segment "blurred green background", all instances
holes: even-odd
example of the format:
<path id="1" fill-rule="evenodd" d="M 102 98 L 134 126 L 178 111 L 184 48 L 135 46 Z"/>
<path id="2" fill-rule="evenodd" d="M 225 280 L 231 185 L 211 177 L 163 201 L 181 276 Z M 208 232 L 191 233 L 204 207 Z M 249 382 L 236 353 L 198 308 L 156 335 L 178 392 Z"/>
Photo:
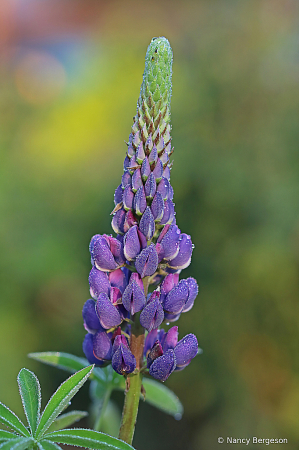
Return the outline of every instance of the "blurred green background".
<path id="1" fill-rule="evenodd" d="M 67 374 L 57 369 L 45 367 L 27 358 L 28 352 L 58 350 L 82 355 L 81 345 L 84 333 L 81 316 L 82 305 L 89 296 L 87 277 L 90 269 L 88 245 L 91 236 L 97 233 L 109 233 L 114 189 L 119 184 L 126 147 L 141 83 L 146 49 L 153 36 L 167 36 L 174 50 L 172 112 L 174 159 L 172 175 L 178 223 L 181 230 L 190 234 L 195 245 L 192 264 L 182 275 L 196 277 L 202 289 L 192 310 L 179 319 L 180 336 L 193 331 L 204 351 L 186 370 L 172 375 L 166 383 L 182 400 L 186 412 L 179 422 L 141 403 L 134 446 L 141 450 L 202 450 L 219 448 L 218 436 L 273 438 L 287 438 L 289 443 L 278 448 L 298 449 L 299 433 L 299 279 L 299 160 L 298 145 L 299 13 L 297 0 L 215 0 L 184 1 L 0 0 L 0 97 L 1 111 L 0 152 L 0 400 L 22 415 L 15 376 L 23 366 L 35 371 L 41 380 L 45 401 Z M 89 408 L 87 385 L 72 403 L 77 408 Z M 119 393 L 112 397 L 121 409 L 123 395 Z M 249 449 L 264 449 L 266 445 L 248 445 Z"/>

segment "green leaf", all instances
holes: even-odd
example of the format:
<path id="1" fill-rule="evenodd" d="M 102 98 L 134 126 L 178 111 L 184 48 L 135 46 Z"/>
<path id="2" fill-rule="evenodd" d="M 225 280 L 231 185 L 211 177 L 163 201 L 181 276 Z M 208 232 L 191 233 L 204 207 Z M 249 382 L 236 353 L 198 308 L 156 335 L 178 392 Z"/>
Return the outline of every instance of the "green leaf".
<path id="1" fill-rule="evenodd" d="M 152 405 L 164 412 L 174 416 L 178 420 L 180 419 L 183 413 L 183 406 L 178 398 L 173 391 L 172 391 L 164 385 L 157 381 L 153 380 L 149 378 L 143 378 L 142 382 L 146 392 L 145 400 Z"/>
<path id="2" fill-rule="evenodd" d="M 27 369 L 24 368 L 20 370 L 17 379 L 20 393 L 25 414 L 31 431 L 32 435 L 34 435 L 36 430 L 37 424 L 40 418 L 41 398 L 41 392 L 40 385 L 38 379 L 35 374 Z"/>
<path id="3" fill-rule="evenodd" d="M 25 426 L 20 420 L 10 409 L 0 402 L 0 423 L 2 423 L 11 429 L 15 431 L 23 436 L 29 437 L 30 435 L 29 431 L 28 430 Z"/>
<path id="4" fill-rule="evenodd" d="M 17 438 L 16 434 L 15 434 L 11 432 L 7 431 L 1 429 L 0 432 L 0 442 L 7 441 L 5 440 L 13 439 Z"/>
<path id="5" fill-rule="evenodd" d="M 91 449 L 108 450 L 131 450 L 134 448 L 123 441 L 100 432 L 84 429 L 67 429 L 55 432 L 45 435 L 45 439 L 64 444 L 73 445 L 84 447 Z"/>
<path id="6" fill-rule="evenodd" d="M 42 441 L 38 443 L 39 449 L 42 450 L 62 450 L 60 446 L 59 445 L 52 442 L 46 440 L 42 440 Z"/>
<path id="7" fill-rule="evenodd" d="M 81 370 L 70 377 L 63 383 L 59 387 L 50 399 L 45 408 L 39 423 L 36 433 L 36 437 L 40 437 L 49 427 L 56 418 L 68 405 L 73 396 L 74 396 L 85 382 L 93 370 L 94 366 L 90 366 Z"/>
<path id="8" fill-rule="evenodd" d="M 38 353 L 30 353 L 28 356 L 31 358 L 43 363 L 60 368 L 69 372 L 75 372 L 84 368 L 90 365 L 87 359 L 78 357 L 74 355 L 68 353 L 60 352 L 40 352 Z M 105 382 L 106 380 L 105 369 L 95 368 L 91 376 L 91 378 L 95 379 L 99 382 Z"/>
<path id="9" fill-rule="evenodd" d="M 29 445 L 29 444 L 33 442 L 32 438 L 29 438 L 19 437 L 13 440 L 10 440 L 1 444 L 0 446 L 0 450 L 27 450 Z"/>
<path id="10" fill-rule="evenodd" d="M 88 413 L 83 411 L 77 411 L 75 410 L 68 413 L 64 414 L 60 416 L 52 423 L 48 429 L 48 432 L 52 432 L 66 427 L 71 425 L 80 420 L 88 415 Z"/>

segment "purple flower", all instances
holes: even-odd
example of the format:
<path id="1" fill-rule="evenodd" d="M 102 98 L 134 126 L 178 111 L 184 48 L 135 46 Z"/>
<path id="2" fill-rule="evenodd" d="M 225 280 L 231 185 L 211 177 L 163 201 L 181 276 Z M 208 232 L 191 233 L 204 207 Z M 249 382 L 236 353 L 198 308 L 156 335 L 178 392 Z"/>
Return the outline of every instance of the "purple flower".
<path id="1" fill-rule="evenodd" d="M 176 370 L 180 370 L 184 369 L 197 354 L 198 352 L 198 344 L 196 336 L 193 334 L 189 334 L 180 340 L 174 349 L 176 360 Z"/>
<path id="2" fill-rule="evenodd" d="M 163 355 L 154 360 L 149 369 L 149 371 L 150 375 L 154 377 L 154 378 L 164 382 L 175 369 L 176 367 L 176 359 L 174 351 L 170 349 L 170 350 L 166 351 Z"/>
<path id="3" fill-rule="evenodd" d="M 164 313 L 163 308 L 160 301 L 160 291 L 154 291 L 151 295 L 146 305 L 142 311 L 140 315 L 140 321 L 141 325 L 149 331 L 160 326 L 164 319 Z"/>
<path id="4" fill-rule="evenodd" d="M 162 259 L 169 260 L 174 259 L 178 255 L 179 251 L 179 244 L 180 232 L 179 228 L 175 225 L 166 225 L 158 238 L 157 243 L 160 244 L 158 253 L 159 263 Z"/>
<path id="5" fill-rule="evenodd" d="M 100 323 L 103 328 L 108 329 L 113 328 L 117 326 L 122 322 L 122 318 L 116 306 L 113 305 L 110 300 L 106 294 L 103 293 L 99 295 L 96 304 L 96 312 L 98 316 Z"/>
<path id="6" fill-rule="evenodd" d="M 184 233 L 180 235 L 179 242 L 179 251 L 176 257 L 168 261 L 168 263 L 169 267 L 177 270 L 181 270 L 189 266 L 191 261 L 191 257 L 193 248 L 191 238 L 186 234 Z"/>
<path id="7" fill-rule="evenodd" d="M 146 238 L 140 230 L 136 224 L 135 226 L 131 227 L 124 237 L 124 252 L 125 258 L 129 261 L 131 261 L 135 260 L 136 256 L 141 252 L 141 250 L 145 248 L 147 244 Z"/>
<path id="8" fill-rule="evenodd" d="M 103 330 L 98 317 L 96 313 L 96 309 L 95 307 L 96 305 L 94 300 L 90 299 L 85 302 L 85 303 L 83 307 L 82 314 L 84 322 L 84 327 L 88 333 L 93 334 L 95 334 L 100 328 L 103 332 Z"/>
<path id="9" fill-rule="evenodd" d="M 136 366 L 136 360 L 130 349 L 126 338 L 122 335 L 117 335 L 114 341 L 112 351 L 112 366 L 115 371 L 121 375 L 123 375 L 131 373 L 135 370 Z"/>
<path id="10" fill-rule="evenodd" d="M 100 366 L 105 364 L 105 361 L 101 360 L 97 358 L 96 357 L 93 352 L 93 334 L 88 333 L 87 335 L 86 333 L 83 343 L 83 351 L 86 357 L 90 364 L 95 364 Z"/>
<path id="11" fill-rule="evenodd" d="M 142 280 L 136 272 L 131 275 L 130 281 L 123 294 L 122 299 L 122 303 L 125 309 L 133 315 L 137 312 L 141 311 L 145 304 L 145 298 Z"/>
<path id="12" fill-rule="evenodd" d="M 151 245 L 145 248 L 137 257 L 135 262 L 135 266 L 138 272 L 142 278 L 153 275 L 157 269 L 158 263 L 158 256 L 155 245 L 151 243 Z"/>
<path id="13" fill-rule="evenodd" d="M 93 336 L 93 353 L 95 357 L 101 360 L 111 360 L 112 356 L 112 346 L 111 339 L 108 334 L 104 331 L 99 331 L 94 335 Z"/>
<path id="14" fill-rule="evenodd" d="M 147 207 L 140 221 L 139 228 L 142 233 L 146 238 L 147 241 L 151 240 L 154 234 L 155 230 L 155 224 L 154 220 L 150 207 Z"/>
<path id="15" fill-rule="evenodd" d="M 94 236 L 91 241 L 90 246 L 90 251 L 92 259 L 97 269 L 101 270 L 105 272 L 115 270 L 125 264 L 125 260 L 123 251 L 123 247 L 120 241 L 110 236 L 104 234 L 103 236 L 99 235 Z"/>

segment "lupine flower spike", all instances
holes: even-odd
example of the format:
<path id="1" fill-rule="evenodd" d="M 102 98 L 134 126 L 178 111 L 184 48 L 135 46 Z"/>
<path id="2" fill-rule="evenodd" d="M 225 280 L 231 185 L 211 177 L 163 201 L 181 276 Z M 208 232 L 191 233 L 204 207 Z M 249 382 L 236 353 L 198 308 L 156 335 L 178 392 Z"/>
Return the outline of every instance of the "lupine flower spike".
<path id="1" fill-rule="evenodd" d="M 133 125 L 129 136 L 124 163 L 124 171 L 114 195 L 115 207 L 113 211 L 112 228 L 116 236 L 96 234 L 90 241 L 90 250 L 92 267 L 89 277 L 91 299 L 87 300 L 83 308 L 84 325 L 88 333 L 84 339 L 83 350 L 88 360 L 100 366 L 111 363 L 114 370 L 125 377 L 130 376 L 133 384 L 133 375 L 148 371 L 152 377 L 165 382 L 173 371 L 183 370 L 199 352 L 197 340 L 194 334 L 189 334 L 178 341 L 178 327 L 174 326 L 167 331 L 161 328 L 162 324 L 177 321 L 181 314 L 190 310 L 198 293 L 197 281 L 193 278 L 179 279 L 182 270 L 190 265 L 193 248 L 191 237 L 180 230 L 177 225 L 170 176 L 172 164 L 170 158 L 173 151 L 171 144 L 170 105 L 172 90 L 172 51 L 167 38 L 152 38 L 145 59 L 145 69 Z"/>

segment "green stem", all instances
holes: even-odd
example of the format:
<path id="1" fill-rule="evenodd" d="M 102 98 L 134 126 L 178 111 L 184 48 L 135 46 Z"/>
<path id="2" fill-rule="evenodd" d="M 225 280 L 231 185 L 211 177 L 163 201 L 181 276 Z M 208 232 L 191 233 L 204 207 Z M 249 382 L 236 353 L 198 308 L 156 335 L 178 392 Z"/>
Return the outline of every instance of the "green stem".
<path id="1" fill-rule="evenodd" d="M 94 426 L 94 430 L 99 431 L 101 431 L 102 424 L 104 415 L 111 396 L 112 389 L 108 388 L 105 393 L 105 394 L 104 398 L 100 407 L 100 410 L 95 422 Z"/>
<path id="2" fill-rule="evenodd" d="M 143 364 L 144 337 L 144 328 L 140 325 L 139 316 L 141 314 L 136 314 L 134 318 L 134 322 L 131 327 L 131 335 L 130 348 L 136 359 L 136 371 L 127 377 L 127 388 L 125 394 L 125 398 L 122 416 L 122 420 L 119 434 L 119 438 L 128 443 L 132 444 L 137 417 L 142 384 L 142 374 L 140 371 Z M 145 277 L 143 280 L 145 297 L 147 296 L 149 281 L 149 277 Z"/>

